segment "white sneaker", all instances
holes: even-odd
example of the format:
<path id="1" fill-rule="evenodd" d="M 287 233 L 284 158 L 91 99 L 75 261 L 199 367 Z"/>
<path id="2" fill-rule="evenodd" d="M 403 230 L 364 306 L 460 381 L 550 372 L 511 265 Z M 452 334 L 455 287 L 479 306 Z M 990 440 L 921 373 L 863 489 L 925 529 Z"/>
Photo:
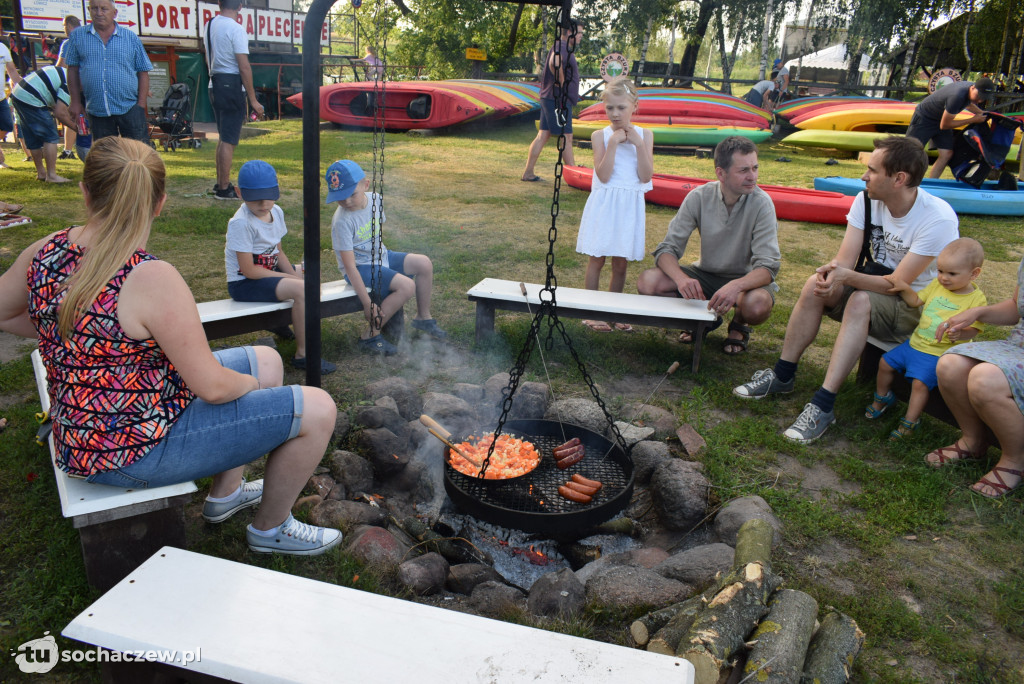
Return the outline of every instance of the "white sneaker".
<path id="1" fill-rule="evenodd" d="M 803 444 L 809 444 L 820 438 L 831 424 L 835 423 L 835 416 L 834 411 L 824 412 L 814 404 L 808 403 L 793 425 L 783 432 L 783 436 L 791 441 Z"/>
<path id="2" fill-rule="evenodd" d="M 322 554 L 342 541 L 342 534 L 339 530 L 310 525 L 297 521 L 290 513 L 288 518 L 273 536 L 263 536 L 256 533 L 250 524 L 246 532 L 247 542 L 251 550 L 258 553 L 275 553 L 310 556 Z"/>
<path id="3" fill-rule="evenodd" d="M 207 522 L 218 523 L 225 521 L 241 510 L 254 506 L 260 503 L 263 491 L 263 479 L 250 482 L 243 481 L 240 494 L 230 502 L 221 502 L 205 501 L 202 511 L 202 516 Z"/>
<path id="4" fill-rule="evenodd" d="M 788 393 L 793 391 L 795 384 L 795 377 L 786 382 L 779 380 L 772 368 L 756 371 L 750 381 L 733 389 L 733 394 L 742 398 L 759 400 L 769 395 L 774 394 Z"/>

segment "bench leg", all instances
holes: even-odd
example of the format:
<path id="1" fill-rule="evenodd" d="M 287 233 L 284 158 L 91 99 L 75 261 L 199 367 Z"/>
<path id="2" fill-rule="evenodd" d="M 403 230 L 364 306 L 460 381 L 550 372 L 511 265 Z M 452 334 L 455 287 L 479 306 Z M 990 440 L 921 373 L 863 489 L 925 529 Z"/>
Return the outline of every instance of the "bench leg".
<path id="1" fill-rule="evenodd" d="M 184 500 L 164 508 L 129 517 L 89 525 L 79 528 L 80 538 L 87 579 L 90 585 L 102 591 L 108 590 L 164 546 L 185 547 Z"/>
<path id="2" fill-rule="evenodd" d="M 693 336 L 693 348 L 691 369 L 695 375 L 699 369 L 704 339 L 705 339 L 707 331 L 713 322 L 699 322 L 695 331 L 690 332 Z"/>
<path id="3" fill-rule="evenodd" d="M 495 311 L 494 307 L 482 301 L 478 301 L 476 308 L 475 335 L 477 343 L 481 343 L 493 335 L 494 331 L 494 325 Z"/>

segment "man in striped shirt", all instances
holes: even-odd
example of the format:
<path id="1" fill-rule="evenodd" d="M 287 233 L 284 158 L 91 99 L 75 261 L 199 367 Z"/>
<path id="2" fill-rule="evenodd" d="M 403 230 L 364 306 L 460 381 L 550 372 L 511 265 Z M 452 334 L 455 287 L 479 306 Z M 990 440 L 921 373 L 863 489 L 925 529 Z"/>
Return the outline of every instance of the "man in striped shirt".
<path id="1" fill-rule="evenodd" d="M 75 126 L 69 107 L 70 97 L 64 69 L 54 66 L 46 66 L 21 78 L 11 93 L 11 99 L 19 118 L 20 129 L 36 168 L 38 180 L 55 183 L 65 183 L 71 180 L 57 175 L 55 171 L 57 147 L 60 138 L 53 117 L 57 117 L 65 126 Z"/>
<path id="2" fill-rule="evenodd" d="M 119 135 L 145 142 L 149 140 L 146 106 L 149 88 L 149 73 L 153 67 L 138 36 L 129 30 L 119 27 L 116 22 L 117 10 L 111 0 L 90 0 L 88 7 L 92 23 L 74 30 L 69 37 L 64 57 L 67 64 L 72 113 L 76 118 L 84 111 L 80 95 L 84 93 L 85 107 L 94 141 L 107 136 Z"/>

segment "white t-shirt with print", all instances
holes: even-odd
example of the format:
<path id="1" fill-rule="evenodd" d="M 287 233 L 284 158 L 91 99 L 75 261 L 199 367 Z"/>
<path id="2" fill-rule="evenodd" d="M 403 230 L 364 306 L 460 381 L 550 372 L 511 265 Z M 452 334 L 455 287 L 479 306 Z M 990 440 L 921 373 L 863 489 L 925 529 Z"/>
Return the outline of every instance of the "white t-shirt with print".
<path id="1" fill-rule="evenodd" d="M 375 250 L 371 253 L 372 221 L 372 212 L 375 193 L 366 192 L 366 206 L 361 210 L 349 211 L 339 206 L 333 216 L 331 226 L 332 247 L 338 262 L 339 269 L 344 273 L 344 266 L 338 253 L 342 251 L 353 251 L 356 265 L 373 265 L 375 255 L 379 255 L 380 263 L 388 265 L 388 250 L 381 244 L 381 229 L 386 219 L 382 209 L 380 216 Z"/>
<path id="2" fill-rule="evenodd" d="M 271 211 L 271 223 L 267 223 L 259 219 L 249 210 L 248 206 L 243 203 L 233 217 L 229 220 L 226 239 L 225 262 L 227 281 L 233 282 L 247 279 L 240 272 L 237 252 L 253 253 L 262 264 L 269 268 L 271 262 L 276 263 L 276 257 L 279 251 L 277 247 L 287 232 L 282 208 L 275 204 Z"/>
<path id="3" fill-rule="evenodd" d="M 11 52 L 7 46 L 0 41 L 0 102 L 7 98 L 6 92 L 2 86 L 7 78 L 6 64 L 13 61 Z"/>
<path id="4" fill-rule="evenodd" d="M 871 257 L 880 264 L 895 270 L 907 253 L 934 258 L 911 285 L 915 293 L 927 286 L 937 275 L 935 258 L 946 245 L 959 237 L 957 215 L 947 202 L 930 194 L 919 186 L 914 204 L 904 217 L 894 218 L 881 200 L 872 200 L 871 221 L 874 227 L 881 227 L 881 231 L 873 231 L 871 242 Z M 860 230 L 864 230 L 863 191 L 856 197 L 846 218 L 849 225 Z"/>

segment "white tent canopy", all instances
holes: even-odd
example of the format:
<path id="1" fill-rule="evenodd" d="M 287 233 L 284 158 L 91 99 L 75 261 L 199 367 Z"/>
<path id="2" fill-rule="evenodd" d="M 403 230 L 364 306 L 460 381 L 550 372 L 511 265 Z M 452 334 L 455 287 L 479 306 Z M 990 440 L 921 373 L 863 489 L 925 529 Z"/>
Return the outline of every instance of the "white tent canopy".
<path id="1" fill-rule="evenodd" d="M 848 65 L 847 49 L 845 44 L 837 44 L 799 58 L 787 61 L 785 65 L 792 73 L 797 67 L 798 63 L 805 68 L 847 69 Z M 868 71 L 874 66 L 866 54 L 861 56 L 860 71 Z"/>

